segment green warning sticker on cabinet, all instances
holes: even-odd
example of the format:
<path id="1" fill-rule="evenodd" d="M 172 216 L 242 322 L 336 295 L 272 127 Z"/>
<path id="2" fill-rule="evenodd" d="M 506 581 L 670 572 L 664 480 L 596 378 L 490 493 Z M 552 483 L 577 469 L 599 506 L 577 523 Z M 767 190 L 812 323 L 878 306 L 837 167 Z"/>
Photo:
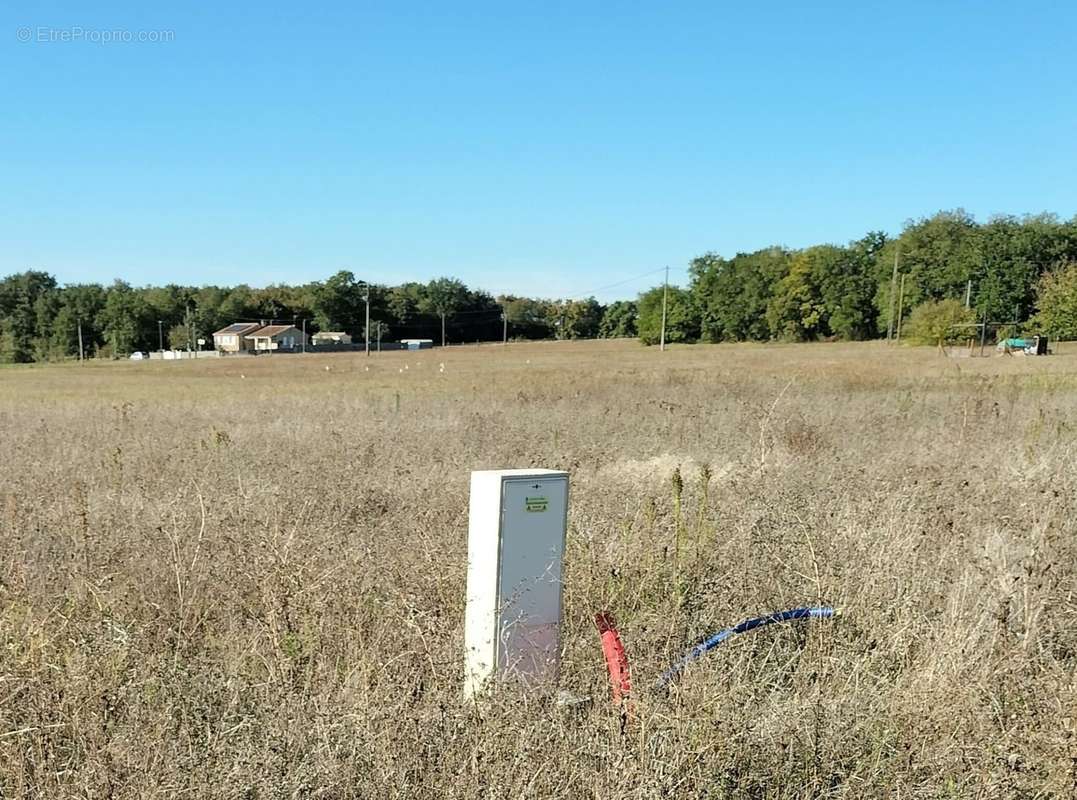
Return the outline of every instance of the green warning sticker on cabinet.
<path id="1" fill-rule="evenodd" d="M 548 510 L 548 498 L 544 496 L 530 496 L 525 498 L 525 508 L 527 512 L 544 512 Z"/>

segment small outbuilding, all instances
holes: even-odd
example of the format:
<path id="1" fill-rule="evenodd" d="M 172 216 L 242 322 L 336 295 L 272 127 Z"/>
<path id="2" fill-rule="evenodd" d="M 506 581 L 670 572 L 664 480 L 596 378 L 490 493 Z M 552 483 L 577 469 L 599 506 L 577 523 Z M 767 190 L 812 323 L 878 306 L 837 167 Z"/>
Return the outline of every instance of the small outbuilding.
<path id="1" fill-rule="evenodd" d="M 416 350 L 432 348 L 433 346 L 433 339 L 401 339 L 400 343 L 404 350 Z"/>
<path id="2" fill-rule="evenodd" d="M 251 343 L 251 349 L 255 352 L 278 351 L 293 351 L 304 346 L 307 341 L 306 335 L 299 329 L 292 325 L 269 325 L 258 329 L 243 337 Z"/>
<path id="3" fill-rule="evenodd" d="M 330 344 L 341 345 L 348 345 L 352 343 L 352 338 L 348 333 L 337 331 L 322 331 L 313 335 L 311 342 L 314 346 Z"/>

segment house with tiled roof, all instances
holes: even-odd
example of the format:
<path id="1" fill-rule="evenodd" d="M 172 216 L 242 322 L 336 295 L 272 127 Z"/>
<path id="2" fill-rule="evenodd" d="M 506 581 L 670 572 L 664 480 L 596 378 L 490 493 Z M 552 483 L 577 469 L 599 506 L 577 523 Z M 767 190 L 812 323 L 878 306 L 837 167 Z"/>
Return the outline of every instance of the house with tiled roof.
<path id="1" fill-rule="evenodd" d="M 307 336 L 298 328 L 293 325 L 267 325 L 245 335 L 244 339 L 250 343 L 249 349 L 255 352 L 261 352 L 281 350 L 294 351 L 304 347 L 307 342 Z"/>
<path id="2" fill-rule="evenodd" d="M 214 349 L 227 353 L 242 352 L 252 349 L 251 343 L 245 337 L 263 327 L 261 323 L 236 323 L 229 325 L 213 334 Z"/>

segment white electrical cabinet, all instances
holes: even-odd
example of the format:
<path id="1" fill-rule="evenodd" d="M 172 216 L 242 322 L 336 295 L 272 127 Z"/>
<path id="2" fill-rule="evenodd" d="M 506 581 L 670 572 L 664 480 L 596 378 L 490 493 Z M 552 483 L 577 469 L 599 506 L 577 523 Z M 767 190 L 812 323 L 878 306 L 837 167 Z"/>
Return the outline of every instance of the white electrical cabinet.
<path id="1" fill-rule="evenodd" d="M 562 561 L 567 523 L 568 473 L 551 470 L 484 470 L 471 473 L 465 637 L 465 695 L 471 697 L 482 692 L 493 681 L 515 681 L 530 686 L 555 685 L 559 666 L 562 593 Z"/>

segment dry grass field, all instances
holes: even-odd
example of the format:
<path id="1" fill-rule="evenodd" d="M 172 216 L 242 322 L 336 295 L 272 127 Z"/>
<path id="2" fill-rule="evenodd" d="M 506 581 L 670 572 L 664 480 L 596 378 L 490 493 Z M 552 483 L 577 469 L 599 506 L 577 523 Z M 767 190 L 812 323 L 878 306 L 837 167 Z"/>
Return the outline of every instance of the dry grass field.
<path id="1" fill-rule="evenodd" d="M 467 798 L 834 797 L 1073 798 L 1077 793 L 1077 350 L 1045 358 L 948 359 L 929 349 L 886 348 L 883 344 L 679 347 L 664 354 L 627 342 L 469 347 L 442 351 L 0 369 L 0 795 L 4 798 Z M 582 711 L 505 693 L 480 708 L 465 706 L 461 694 L 468 471 L 507 466 L 563 468 L 572 472 L 562 687 L 597 700 Z M 701 637 L 754 614 L 817 602 L 843 608 L 838 620 L 775 627 L 737 637 L 696 664 L 667 697 L 640 691 L 631 720 L 611 707 L 593 614 L 607 608 L 617 616 L 640 688 Z"/>

